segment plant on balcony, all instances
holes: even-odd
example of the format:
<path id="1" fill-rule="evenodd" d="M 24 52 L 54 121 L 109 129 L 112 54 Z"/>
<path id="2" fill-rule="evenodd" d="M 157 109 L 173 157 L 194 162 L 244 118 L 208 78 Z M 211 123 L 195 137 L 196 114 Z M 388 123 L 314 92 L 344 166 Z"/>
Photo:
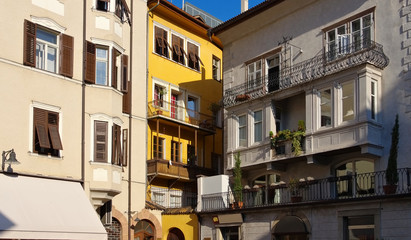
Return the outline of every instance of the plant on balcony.
<path id="1" fill-rule="evenodd" d="M 304 178 L 302 178 L 298 180 L 295 178 L 290 178 L 287 186 L 290 192 L 291 198 L 291 202 L 300 202 L 302 199 L 302 194 L 301 190 L 305 188 L 307 185 Z"/>
<path id="2" fill-rule="evenodd" d="M 208 108 L 214 115 L 218 113 L 218 112 L 221 108 L 221 105 L 217 103 L 213 102 L 211 102 Z"/>
<path id="3" fill-rule="evenodd" d="M 397 168 L 397 159 L 398 149 L 399 135 L 399 131 L 398 114 L 397 114 L 395 119 L 395 123 L 393 127 L 391 135 L 392 135 L 390 153 L 389 155 L 387 168 L 385 173 L 386 181 L 386 185 L 383 186 L 384 190 L 386 194 L 391 194 L 395 193 L 397 186 L 398 180 L 399 180 Z"/>
<path id="4" fill-rule="evenodd" d="M 304 121 L 300 120 L 298 123 L 298 130 L 296 131 L 292 131 L 288 129 L 283 130 L 279 131 L 275 136 L 271 130 L 269 134 L 271 141 L 271 149 L 275 149 L 279 147 L 279 143 L 286 141 L 292 141 L 292 153 L 293 151 L 295 156 L 299 156 L 301 154 L 302 150 L 302 142 L 304 138 L 305 134 L 305 125 Z"/>
<path id="5" fill-rule="evenodd" d="M 241 161 L 240 157 L 240 153 L 234 154 L 235 164 L 233 171 L 234 183 L 234 189 L 233 187 L 235 200 L 237 203 L 239 208 L 241 208 L 243 204 L 243 198 L 242 193 L 243 187 L 241 182 L 242 178 Z"/>
<path id="6" fill-rule="evenodd" d="M 235 100 L 238 101 L 245 101 L 251 98 L 250 97 L 248 94 L 240 94 L 236 96 Z"/>

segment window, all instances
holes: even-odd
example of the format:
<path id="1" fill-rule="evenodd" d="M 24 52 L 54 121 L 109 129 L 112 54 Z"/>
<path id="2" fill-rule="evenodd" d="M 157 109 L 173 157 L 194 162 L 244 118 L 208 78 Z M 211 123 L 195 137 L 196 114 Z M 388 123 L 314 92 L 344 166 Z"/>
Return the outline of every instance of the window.
<path id="1" fill-rule="evenodd" d="M 53 112 L 38 108 L 33 108 L 33 128 L 34 132 L 33 137 L 33 152 L 44 155 L 49 155 L 59 157 L 60 155 L 60 151 L 58 151 L 63 149 L 59 131 L 59 113 Z"/>
<path id="2" fill-rule="evenodd" d="M 107 157 L 108 153 L 108 123 L 103 121 L 95 121 L 94 124 L 94 161 L 107 163 L 108 159 Z"/>
<path id="3" fill-rule="evenodd" d="M 155 52 L 158 54 L 168 58 L 169 57 L 168 48 L 168 32 L 165 30 L 159 27 L 155 26 Z"/>
<path id="4" fill-rule="evenodd" d="M 179 162 L 180 160 L 180 146 L 179 142 L 175 141 L 171 141 L 171 160 L 175 162 Z"/>
<path id="5" fill-rule="evenodd" d="M 177 208 L 182 206 L 182 191 L 170 191 L 170 207 L 173 208 Z"/>
<path id="6" fill-rule="evenodd" d="M 371 240 L 375 239 L 374 236 L 374 227 L 375 229 L 374 221 L 374 217 L 375 216 L 372 215 L 368 216 L 358 216 L 344 217 L 344 240 L 355 240 L 359 239 L 364 240 Z"/>
<path id="7" fill-rule="evenodd" d="M 96 7 L 96 9 L 102 11 L 107 11 L 105 12 L 109 11 L 109 4 L 110 0 L 97 0 Z"/>
<path id="8" fill-rule="evenodd" d="M 220 234 L 221 232 L 222 239 L 227 240 L 239 240 L 239 228 L 238 226 L 235 226 L 231 227 L 221 227 L 220 230 Z M 219 237 L 218 239 L 220 239 Z"/>
<path id="9" fill-rule="evenodd" d="M 153 158 L 156 159 L 164 159 L 164 138 L 157 138 L 157 136 L 154 136 L 153 139 Z"/>
<path id="10" fill-rule="evenodd" d="M 246 115 L 243 115 L 238 117 L 238 126 L 239 142 L 239 146 L 244 147 L 248 146 L 247 145 L 247 130 Z"/>
<path id="11" fill-rule="evenodd" d="M 152 200 L 153 202 L 162 206 L 166 206 L 165 195 L 165 194 L 166 193 L 162 192 L 153 191 L 152 194 Z"/>
<path id="12" fill-rule="evenodd" d="M 268 91 L 270 92 L 275 91 L 279 89 L 279 75 L 280 71 L 279 60 L 279 56 L 278 54 L 273 57 L 267 58 L 266 62 L 267 66 L 268 84 Z"/>
<path id="13" fill-rule="evenodd" d="M 327 47 L 328 55 L 327 53 L 328 60 L 333 60 L 338 57 L 343 55 L 361 50 L 370 46 L 371 42 L 373 38 L 372 29 L 372 22 L 373 14 L 369 13 L 361 17 L 356 19 L 350 20 L 326 32 Z"/>
<path id="14" fill-rule="evenodd" d="M 282 112 L 280 108 L 276 107 L 275 110 L 275 117 L 276 129 L 276 133 L 278 133 L 281 129 L 282 131 L 281 120 L 281 112 Z"/>
<path id="15" fill-rule="evenodd" d="M 86 41 L 86 54 L 85 81 L 90 84 L 95 84 L 107 86 L 110 86 L 110 79 L 111 81 L 111 86 L 117 89 L 119 88 L 123 93 L 127 93 L 129 84 L 128 77 L 128 56 L 124 54 L 121 55 L 114 47 L 102 46 Z M 109 76 L 109 65 L 111 62 L 111 73 Z M 118 86 L 119 75 L 121 77 L 120 84 L 122 86 Z"/>
<path id="16" fill-rule="evenodd" d="M 166 95 L 166 91 L 165 87 L 159 86 L 160 85 L 155 85 L 154 92 L 154 102 L 155 106 L 160 107 L 165 107 L 165 105 L 164 101 L 166 98 L 165 93 Z"/>
<path id="17" fill-rule="evenodd" d="M 351 82 L 345 83 L 341 85 L 341 92 L 342 96 L 341 97 L 342 117 L 342 121 L 349 121 L 354 119 L 355 112 L 354 109 L 354 83 L 352 80 Z"/>
<path id="18" fill-rule="evenodd" d="M 254 142 L 258 142 L 262 141 L 262 127 L 263 129 L 262 120 L 262 110 L 259 110 L 254 112 Z"/>
<path id="19" fill-rule="evenodd" d="M 199 47 L 196 45 L 190 42 L 187 42 L 188 56 L 188 65 L 189 67 L 198 71 L 200 70 L 200 65 L 201 60 L 199 57 Z"/>
<path id="20" fill-rule="evenodd" d="M 220 75 L 221 75 L 220 59 L 216 58 L 218 57 L 213 56 L 212 63 L 212 75 L 214 80 L 220 81 L 221 79 Z"/>
<path id="21" fill-rule="evenodd" d="M 48 28 L 38 25 L 27 20 L 24 20 L 24 58 L 23 63 L 28 66 L 34 67 L 51 72 L 60 74 L 67 77 L 73 77 L 73 48 L 74 42 L 73 37 L 63 34 L 58 33 Z"/>
<path id="22" fill-rule="evenodd" d="M 101 85 L 107 85 L 108 83 L 107 79 L 108 77 L 108 49 L 99 47 L 96 47 L 96 84 Z"/>
<path id="23" fill-rule="evenodd" d="M 320 96 L 320 126 L 322 127 L 326 127 L 331 126 L 332 122 L 332 98 L 331 89 L 324 89 L 319 92 Z"/>
<path id="24" fill-rule="evenodd" d="M 172 55 L 173 53 L 172 59 L 177 62 L 181 64 L 185 65 L 185 60 L 184 56 L 188 55 L 185 53 L 184 46 L 184 39 L 181 38 L 175 35 L 172 35 Z"/>
<path id="25" fill-rule="evenodd" d="M 198 120 L 197 117 L 198 119 L 197 113 L 198 115 L 198 99 L 194 97 L 190 96 L 188 96 L 187 101 L 187 107 L 188 115 L 190 116 L 190 120 Z"/>
<path id="26" fill-rule="evenodd" d="M 377 82 L 375 81 L 371 81 L 370 99 L 371 109 L 371 118 L 372 120 L 376 120 L 377 102 Z"/>
<path id="27" fill-rule="evenodd" d="M 256 88 L 261 86 L 262 76 L 262 64 L 261 60 L 259 60 L 257 61 L 252 63 L 247 66 L 248 76 L 248 86 L 249 90 L 252 90 Z"/>
<path id="28" fill-rule="evenodd" d="M 189 165 L 195 165 L 196 163 L 196 150 L 195 146 L 189 145 L 187 145 L 187 160 Z"/>
<path id="29" fill-rule="evenodd" d="M 339 177 L 340 180 L 336 183 L 337 189 L 337 193 L 340 198 L 364 195 L 373 194 L 375 193 L 375 177 L 368 173 L 374 172 L 374 162 L 367 160 L 352 160 L 339 165 L 335 170 L 335 176 Z"/>
<path id="30" fill-rule="evenodd" d="M 97 162 L 109 163 L 109 149 L 111 149 L 111 163 L 114 165 L 123 166 L 127 166 L 126 158 L 123 158 L 124 154 L 123 154 L 127 149 L 127 135 L 127 131 L 125 128 L 123 131 L 123 139 L 121 134 L 122 134 L 121 126 L 116 124 L 112 124 L 111 131 L 111 145 L 108 139 L 110 128 L 111 123 L 104 121 L 94 120 L 94 161 Z M 122 143 L 123 145 L 124 148 L 122 148 Z"/>

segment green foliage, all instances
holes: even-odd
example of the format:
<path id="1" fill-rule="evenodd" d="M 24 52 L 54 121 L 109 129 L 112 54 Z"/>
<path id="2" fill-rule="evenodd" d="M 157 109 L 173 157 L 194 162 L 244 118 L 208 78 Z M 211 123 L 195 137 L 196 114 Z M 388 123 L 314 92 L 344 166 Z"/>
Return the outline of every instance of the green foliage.
<path id="1" fill-rule="evenodd" d="M 395 123 L 393 127 L 391 135 L 392 135 L 391 145 L 389 158 L 388 161 L 388 165 L 386 171 L 386 180 L 387 184 L 392 185 L 398 184 L 397 160 L 398 148 L 399 136 L 399 132 L 398 113 L 396 116 Z"/>
<path id="2" fill-rule="evenodd" d="M 234 156 L 235 162 L 235 164 L 233 172 L 234 178 L 234 190 L 236 201 L 242 201 L 242 191 L 243 189 L 241 181 L 242 177 L 240 153 L 238 153 Z"/>
<path id="3" fill-rule="evenodd" d="M 278 143 L 281 141 L 286 141 L 291 140 L 292 142 L 292 146 L 295 156 L 297 156 L 301 154 L 302 150 L 301 144 L 305 135 L 305 124 L 303 120 L 298 121 L 298 130 L 296 131 L 292 131 L 288 129 L 283 130 L 276 133 L 278 134 L 274 135 L 272 131 L 270 131 L 271 144 L 271 148 L 273 148 L 278 147 Z"/>

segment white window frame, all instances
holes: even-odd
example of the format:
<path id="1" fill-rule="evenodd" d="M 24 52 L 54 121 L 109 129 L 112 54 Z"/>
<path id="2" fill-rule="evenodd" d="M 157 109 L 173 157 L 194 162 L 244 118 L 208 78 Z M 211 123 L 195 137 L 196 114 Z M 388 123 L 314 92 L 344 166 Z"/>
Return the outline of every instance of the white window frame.
<path id="1" fill-rule="evenodd" d="M 60 33 L 53 32 L 44 28 L 42 28 L 39 24 L 36 33 L 36 68 L 48 71 L 54 73 L 58 74 L 59 72 L 59 65 L 60 51 L 59 49 Z M 37 31 L 41 31 L 54 36 L 56 40 L 56 44 L 39 38 L 38 37 Z M 50 51 L 50 49 L 55 49 L 55 52 L 54 71 L 47 69 L 49 68 L 48 61 L 48 57 L 47 57 Z M 40 57 L 37 53 L 37 46 L 40 46 L 38 45 L 43 46 L 43 50 L 40 52 L 43 52 L 44 56 L 42 58 L 43 61 L 40 61 Z M 40 67 L 40 63 L 42 63 L 41 65 Z"/>
<path id="2" fill-rule="evenodd" d="M 260 59 L 251 63 L 247 64 L 247 69 L 246 67 L 247 73 L 247 85 L 249 90 L 253 90 L 254 88 L 259 87 L 258 80 L 259 77 L 260 81 L 261 82 L 263 75 L 263 64 L 262 59 Z M 260 67 L 257 71 L 257 66 L 259 62 Z M 253 67 L 253 71 L 250 71 L 250 67 L 252 66 Z"/>
<path id="3" fill-rule="evenodd" d="M 237 117 L 237 137 L 238 135 L 236 146 L 238 147 L 236 148 L 242 147 L 246 147 L 248 146 L 248 142 L 247 125 L 247 114 L 243 114 L 238 116 Z M 240 131 L 243 127 L 245 130 L 245 139 L 240 139 Z M 240 118 L 243 117 L 245 118 L 245 123 L 244 125 L 240 125 Z M 244 145 L 241 144 L 241 140 L 243 140 L 245 141 Z"/>
<path id="4" fill-rule="evenodd" d="M 374 80 L 371 80 L 370 83 L 370 93 L 369 91 L 370 97 L 369 96 L 370 105 L 369 109 L 370 111 L 370 119 L 376 121 L 378 120 L 377 116 L 378 110 L 378 82 Z"/>
<path id="5" fill-rule="evenodd" d="M 97 47 L 96 45 L 96 65 L 95 74 L 96 78 L 95 81 L 96 85 L 107 86 L 109 86 L 109 68 L 110 70 L 109 66 L 110 52 L 108 47 L 99 45 Z M 103 84 L 98 82 L 98 72 L 102 69 L 98 69 L 98 65 L 99 61 L 101 63 L 105 63 L 105 68 L 106 72 L 104 81 L 106 82 Z M 106 58 L 102 58 L 98 57 L 98 53 L 97 52 L 100 50 L 102 50 L 106 52 Z"/>
<path id="6" fill-rule="evenodd" d="M 157 22 L 153 22 L 153 44 L 152 53 L 156 54 L 156 55 L 167 59 L 172 60 L 172 56 L 171 58 L 172 53 L 168 47 L 167 45 L 166 48 L 168 52 L 168 57 L 162 55 L 156 52 L 156 38 L 155 31 L 156 27 L 160 28 L 167 32 L 167 41 L 168 45 L 170 45 L 171 33 L 171 29 Z"/>
<path id="7" fill-rule="evenodd" d="M 168 83 L 159 79 L 153 78 L 152 79 L 152 102 L 154 107 L 159 107 L 164 110 L 168 110 L 168 106 L 171 101 L 170 100 L 170 96 L 169 91 L 170 93 L 169 85 Z M 160 87 L 164 89 L 165 89 L 165 93 L 163 95 L 163 102 L 164 100 L 163 106 L 161 106 L 155 105 L 155 88 L 156 86 Z"/>
<path id="8" fill-rule="evenodd" d="M 221 80 L 221 62 L 220 58 L 217 57 L 213 55 L 212 58 L 212 75 L 213 79 L 220 82 Z M 215 72 L 217 73 L 214 73 Z"/>
<path id="9" fill-rule="evenodd" d="M 351 80 L 339 84 L 337 85 L 338 95 L 338 125 L 343 124 L 354 121 L 356 119 L 357 113 L 356 104 L 357 106 L 356 87 L 356 82 L 355 80 Z M 343 110 L 344 106 L 343 103 L 345 99 L 350 98 L 348 97 L 352 97 L 353 104 L 352 105 L 352 112 L 353 118 L 348 120 L 344 120 L 344 114 Z M 353 88 L 352 93 L 352 95 L 348 96 L 343 96 L 343 87 L 348 84 L 352 84 Z M 351 117 L 351 113 L 350 111 L 350 115 Z"/>
<path id="10" fill-rule="evenodd" d="M 30 117 L 31 121 L 29 125 L 29 133 L 30 131 L 29 138 L 29 152 L 34 155 L 42 156 L 52 158 L 64 158 L 63 154 L 63 150 L 59 150 L 60 152 L 59 157 L 55 156 L 45 155 L 34 153 L 33 145 L 34 137 L 34 115 L 34 108 L 37 108 L 46 110 L 52 112 L 57 113 L 59 117 L 59 124 L 58 122 L 59 130 L 58 128 L 61 141 L 63 144 L 63 114 L 60 107 L 47 104 L 35 101 L 34 100 L 30 106 Z"/>
<path id="11" fill-rule="evenodd" d="M 92 114 L 90 117 L 90 162 L 96 163 L 99 164 L 108 164 L 112 165 L 112 138 L 113 134 L 112 127 L 115 124 L 121 127 L 121 132 L 120 139 L 123 139 L 123 122 L 120 118 L 116 117 L 112 117 L 105 114 L 99 113 L 97 114 Z M 107 130 L 107 163 L 104 163 L 95 161 L 94 156 L 95 158 L 94 149 L 95 144 L 94 139 L 95 129 L 94 127 L 95 121 L 107 122 L 108 129 Z M 120 141 L 121 147 L 122 150 L 123 148 L 123 141 Z"/>
<path id="12" fill-rule="evenodd" d="M 198 60 L 199 68 L 198 70 L 194 68 L 189 67 L 189 60 L 188 58 L 186 62 L 186 66 L 190 69 L 195 70 L 193 71 L 200 72 L 201 70 L 201 60 L 200 62 L 201 56 L 201 45 L 197 42 L 188 38 L 186 38 L 185 41 L 185 50 L 187 54 L 187 55 L 189 59 L 188 45 L 188 43 L 190 43 L 196 46 L 197 46 L 198 50 Z"/>
<path id="13" fill-rule="evenodd" d="M 326 87 L 328 88 L 323 88 L 319 90 L 318 89 L 317 95 L 318 93 L 318 116 L 317 114 L 318 119 L 317 123 L 318 125 L 318 129 L 325 128 L 329 128 L 333 126 L 335 120 L 334 117 L 334 112 L 335 110 L 333 102 L 334 102 L 334 89 L 331 87 Z M 321 122 L 322 106 L 326 104 L 324 103 L 323 105 L 322 100 L 321 93 L 327 90 L 330 90 L 330 113 L 331 123 L 328 125 L 326 125 L 322 126 Z"/>
<path id="14" fill-rule="evenodd" d="M 258 110 L 253 111 L 253 142 L 256 143 L 263 141 L 264 137 L 263 136 L 263 121 L 264 117 L 263 115 L 263 111 L 262 109 L 258 109 Z M 261 127 L 261 139 L 259 140 L 256 139 L 256 126 L 257 124 L 261 124 L 260 129 Z M 260 121 L 256 121 L 256 115 L 254 115 L 258 112 L 261 112 L 261 119 Z"/>
<path id="15" fill-rule="evenodd" d="M 190 92 L 186 93 L 185 105 L 186 111 L 186 116 L 189 117 L 194 117 L 190 115 L 190 111 L 187 110 L 190 110 L 188 104 L 188 99 L 190 98 L 194 98 L 196 100 L 195 103 L 195 112 L 199 113 L 201 110 L 200 108 L 201 104 L 201 100 L 200 96 L 196 95 L 197 94 L 189 93 Z M 195 117 L 197 120 L 197 113 Z"/>

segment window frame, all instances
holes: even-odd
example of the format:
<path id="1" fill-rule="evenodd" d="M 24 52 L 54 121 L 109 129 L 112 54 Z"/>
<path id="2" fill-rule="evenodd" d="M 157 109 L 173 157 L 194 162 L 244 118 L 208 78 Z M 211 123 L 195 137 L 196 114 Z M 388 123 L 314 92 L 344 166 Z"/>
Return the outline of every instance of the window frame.
<path id="1" fill-rule="evenodd" d="M 170 157 L 171 161 L 176 162 L 181 162 L 181 147 L 182 143 L 174 140 L 171 140 L 170 149 Z M 174 152 L 175 150 L 176 154 L 174 154 Z"/>
<path id="2" fill-rule="evenodd" d="M 155 135 L 153 135 L 152 141 L 152 155 L 153 159 L 165 160 L 166 158 L 165 140 L 166 139 L 159 136 L 158 139 L 159 137 L 158 145 L 162 148 L 158 152 L 160 156 L 159 158 L 157 155 L 157 140 L 156 142 L 157 136 Z"/>
<path id="3" fill-rule="evenodd" d="M 95 4 L 96 10 L 105 12 L 109 12 L 110 10 L 110 0 L 96 0 L 96 6 Z M 104 7 L 103 5 L 104 3 L 105 5 Z M 102 4 L 102 5 L 98 5 L 101 4 Z"/>
<path id="4" fill-rule="evenodd" d="M 221 82 L 221 60 L 217 57 L 213 55 L 212 58 L 212 75 L 213 79 L 219 82 Z"/>
<path id="5" fill-rule="evenodd" d="M 172 55 L 171 59 L 177 63 L 186 66 L 186 59 L 188 59 L 188 56 L 185 50 L 186 41 L 185 38 L 173 32 L 171 32 L 171 51 Z M 177 40 L 179 41 L 177 45 Z M 174 56 L 177 55 L 177 57 Z M 176 42 L 175 40 L 176 38 Z"/>
<path id="6" fill-rule="evenodd" d="M 334 92 L 332 87 L 328 87 L 318 90 L 318 110 L 319 108 L 318 115 L 318 128 L 329 128 L 333 126 L 334 122 L 334 103 L 333 105 L 334 99 Z M 322 103 L 322 92 L 328 91 L 327 90 L 331 91 L 330 92 L 329 106 L 330 108 L 330 123 L 328 124 L 323 125 L 322 122 L 322 112 L 323 114 L 322 107 L 324 105 L 328 103 Z"/>
<path id="7" fill-rule="evenodd" d="M 237 147 L 246 147 L 248 146 L 247 129 L 247 114 L 244 114 L 237 116 L 237 132 L 238 138 L 237 143 Z M 245 138 L 241 139 L 241 130 L 243 130 L 245 135 Z M 241 125 L 241 118 L 243 118 L 244 116 L 244 125 Z"/>
<path id="8" fill-rule="evenodd" d="M 105 86 L 109 86 L 109 57 L 110 59 L 109 49 L 107 46 L 97 45 L 96 46 L 96 53 L 95 57 L 96 61 L 96 65 L 95 72 L 96 70 L 95 77 L 96 75 L 95 84 L 98 85 Z M 104 84 L 98 82 L 99 78 L 99 68 L 98 64 L 99 62 L 101 63 L 105 63 L 105 75 Z M 98 54 L 99 50 L 101 50 L 105 51 L 106 55 L 106 57 L 104 58 L 99 57 Z"/>
<path id="9" fill-rule="evenodd" d="M 191 40 L 187 40 L 187 44 L 186 42 L 187 48 L 187 54 L 188 58 L 187 63 L 187 67 L 188 67 L 196 71 L 200 71 L 200 64 L 203 65 L 202 61 L 200 57 L 200 45 Z"/>
<path id="10" fill-rule="evenodd" d="M 378 121 L 377 112 L 378 114 L 378 82 L 375 80 L 371 80 L 370 83 L 370 93 L 369 91 L 370 97 L 369 96 L 370 102 L 370 119 L 374 121 Z"/>
<path id="11" fill-rule="evenodd" d="M 253 138 L 253 142 L 256 143 L 263 141 L 263 111 L 262 109 L 258 109 L 258 110 L 253 111 L 253 133 L 254 131 Z M 256 138 L 257 130 L 257 125 L 259 126 L 261 133 L 260 139 L 258 139 Z M 261 120 L 257 121 L 256 120 L 256 113 L 259 113 L 257 112 L 261 112 Z"/>
<path id="12" fill-rule="evenodd" d="M 338 116 L 339 122 L 338 120 L 339 125 L 351 122 L 355 120 L 357 115 L 356 102 L 357 104 L 356 89 L 356 81 L 354 80 L 349 80 L 351 81 L 346 81 L 342 83 L 338 84 L 339 97 L 338 98 Z M 348 98 L 349 99 L 352 98 L 352 104 L 351 108 L 353 109 L 348 110 L 346 114 L 344 112 L 344 104 Z M 352 91 L 351 95 L 348 95 L 344 96 L 344 86 L 348 85 L 352 83 Z M 347 116 L 352 116 L 352 118 L 350 119 L 344 120 L 344 117 L 349 117 Z M 352 113 L 349 111 L 352 110 Z M 350 113 L 349 115 L 347 114 Z"/>
<path id="13" fill-rule="evenodd" d="M 170 59 L 169 48 L 172 49 L 169 45 L 169 30 L 156 24 L 154 25 L 153 38 L 153 52 L 160 56 Z M 157 33 L 157 30 L 161 32 Z"/>

